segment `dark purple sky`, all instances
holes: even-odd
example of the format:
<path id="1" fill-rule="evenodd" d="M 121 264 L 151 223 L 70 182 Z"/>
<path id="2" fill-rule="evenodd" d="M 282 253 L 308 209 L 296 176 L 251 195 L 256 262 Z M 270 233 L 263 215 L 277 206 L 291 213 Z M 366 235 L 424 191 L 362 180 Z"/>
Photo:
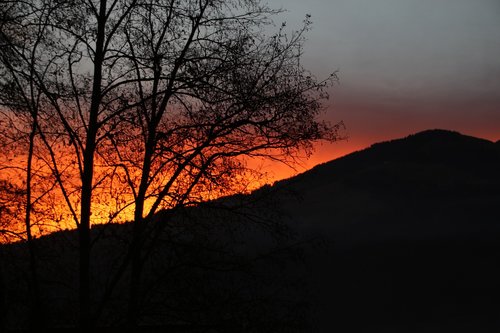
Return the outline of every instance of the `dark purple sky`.
<path id="1" fill-rule="evenodd" d="M 312 15 L 313 29 L 308 32 L 303 64 L 319 78 L 325 77 L 330 71 L 337 70 L 341 82 L 332 89 L 326 117 L 333 121 L 344 120 L 350 140 L 332 145 L 319 146 L 317 153 L 303 166 L 306 168 L 379 141 L 404 136 L 424 129 L 435 128 L 449 129 L 495 141 L 500 139 L 500 0 L 267 0 L 270 7 L 281 7 L 289 11 L 275 18 L 277 24 L 286 21 L 289 29 L 298 28 L 307 13 Z"/>

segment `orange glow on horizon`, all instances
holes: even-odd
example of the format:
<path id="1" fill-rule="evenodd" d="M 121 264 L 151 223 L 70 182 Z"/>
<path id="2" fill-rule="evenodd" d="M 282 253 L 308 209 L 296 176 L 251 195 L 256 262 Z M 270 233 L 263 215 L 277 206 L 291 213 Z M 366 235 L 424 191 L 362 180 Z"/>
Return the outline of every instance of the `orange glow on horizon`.
<path id="1" fill-rule="evenodd" d="M 381 131 L 378 133 L 368 133 L 364 134 L 353 132 L 352 134 L 348 132 L 348 139 L 338 141 L 334 143 L 319 143 L 315 145 L 315 150 L 309 159 L 304 159 L 296 165 L 294 169 L 281 163 L 267 161 L 264 165 L 264 170 L 268 173 L 271 181 L 266 182 L 271 184 L 275 181 L 289 178 L 309 170 L 315 166 L 321 164 L 331 161 L 357 151 L 365 149 L 376 143 L 402 138 L 429 129 L 439 128 L 453 131 L 457 131 L 462 134 L 476 137 L 488 140 L 494 142 L 500 141 L 500 133 L 493 131 L 455 128 L 448 128 L 444 126 L 432 126 L 419 126 L 405 128 L 401 125 L 399 129 L 395 128 L 389 131 Z"/>
<path id="2" fill-rule="evenodd" d="M 295 164 L 290 166 L 280 162 L 267 160 L 264 161 L 260 160 L 249 163 L 252 168 L 256 165 L 266 174 L 266 178 L 263 183 L 271 184 L 277 181 L 289 178 L 301 173 L 305 172 L 317 165 L 328 162 L 346 155 L 358 150 L 365 148 L 364 146 L 351 144 L 347 141 L 341 141 L 331 144 L 317 144 L 313 153 L 309 158 L 300 158 Z M 261 187 L 264 184 L 260 184 Z"/>
<path id="3" fill-rule="evenodd" d="M 234 193 L 238 191 L 247 193 L 266 184 L 272 184 L 277 181 L 295 176 L 308 170 L 319 164 L 325 163 L 359 150 L 365 149 L 374 143 L 402 137 L 419 132 L 419 130 L 388 138 L 382 133 L 375 139 L 368 137 L 355 136 L 356 140 L 351 139 L 343 140 L 333 143 L 316 143 L 314 152 L 308 159 L 304 158 L 298 160 L 296 164 L 292 167 L 279 162 L 259 159 L 247 160 L 248 169 L 257 169 L 262 176 L 255 174 L 248 176 L 254 178 L 240 179 L 234 183 L 246 184 L 234 192 L 212 193 L 207 196 L 203 196 L 202 200 L 208 200 Z M 111 219 L 114 222 L 121 223 L 133 220 L 134 212 L 133 198 L 129 196 L 122 197 L 121 204 L 111 195 L 104 196 L 96 191 L 94 195 L 92 225 L 106 223 L 110 221 L 110 212 L 123 209 L 117 217 Z M 43 208 L 54 218 L 51 223 L 45 218 L 38 226 L 35 221 L 34 235 L 37 237 L 60 230 L 75 229 L 76 225 L 69 214 L 63 209 L 59 209 L 55 206 Z M 482 137 L 494 142 L 500 138 L 493 133 L 484 133 L 484 135 L 474 135 L 477 133 L 466 133 L 462 134 Z M 20 213 L 17 231 L 22 233 L 24 228 L 23 215 Z M 63 205 L 61 198 L 50 198 L 51 201 Z M 146 202 L 146 213 L 151 204 Z M 3 170 L 3 177 L 9 178 Z M 17 179 L 23 180 L 22 176 Z"/>

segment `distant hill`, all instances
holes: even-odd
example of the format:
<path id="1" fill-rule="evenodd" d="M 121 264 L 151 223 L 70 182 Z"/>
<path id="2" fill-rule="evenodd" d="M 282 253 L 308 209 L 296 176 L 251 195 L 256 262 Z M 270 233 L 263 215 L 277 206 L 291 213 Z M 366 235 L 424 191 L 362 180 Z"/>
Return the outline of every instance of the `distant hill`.
<path id="1" fill-rule="evenodd" d="M 319 228 L 321 233 L 326 229 L 342 233 L 344 229 L 350 234 L 333 236 L 340 242 L 346 242 L 346 238 L 364 238 L 368 241 L 393 237 L 400 238 L 410 238 L 440 236 L 448 236 L 455 233 L 481 232 L 481 227 L 500 229 L 497 206 L 500 201 L 500 147 L 492 142 L 443 130 L 429 130 L 401 139 L 375 144 L 366 149 L 318 166 L 293 178 L 278 182 L 274 187 L 286 189 L 302 198 L 301 205 L 289 204 L 289 214 L 299 217 L 296 222 L 305 229 Z"/>
<path id="2" fill-rule="evenodd" d="M 452 331 L 465 332 L 491 332 L 500 330 L 500 240 L 500 146 L 496 143 L 444 130 L 429 130 L 400 139 L 376 144 L 366 149 L 318 166 L 296 177 L 279 182 L 274 187 L 288 190 L 292 198 L 282 199 L 291 222 L 303 237 L 322 237 L 330 244 L 329 252 L 314 252 L 310 260 L 317 263 L 310 269 L 311 284 L 317 286 L 319 305 L 316 321 L 321 332 L 329 332 L 338 327 L 339 331 L 402 332 Z"/>
<path id="3" fill-rule="evenodd" d="M 170 325 L 171 332 L 201 332 L 200 328 L 230 331 L 274 332 L 499 332 L 500 325 L 500 144 L 444 130 L 429 130 L 404 138 L 381 143 L 318 166 L 300 175 L 262 188 L 249 195 L 225 198 L 184 211 L 181 217 L 173 218 L 145 267 L 144 289 L 149 290 L 145 324 Z M 50 318 L 61 326 L 74 324 L 71 309 L 75 307 L 76 251 L 73 232 L 64 232 L 38 240 L 44 262 L 45 294 L 52 307 Z M 94 267 L 94 282 L 103 288 L 128 242 L 128 225 L 114 225 L 106 228 L 95 228 Z M 22 258 L 0 268 L 4 271 L 3 288 L 8 291 L 4 304 L 10 322 L 22 325 L 26 312 L 26 285 L 13 272 L 22 266 L 23 246 L 19 244 L 1 249 L 5 258 Z M 106 326 L 120 323 L 118 314 L 124 310 L 126 283 L 118 286 L 104 313 Z M 160 212 L 157 221 L 169 220 L 170 212 Z M 250 217 L 244 223 L 236 217 L 240 215 Z M 304 321 L 312 325 L 304 329 Z M 102 291 L 97 288 L 96 300 Z"/>

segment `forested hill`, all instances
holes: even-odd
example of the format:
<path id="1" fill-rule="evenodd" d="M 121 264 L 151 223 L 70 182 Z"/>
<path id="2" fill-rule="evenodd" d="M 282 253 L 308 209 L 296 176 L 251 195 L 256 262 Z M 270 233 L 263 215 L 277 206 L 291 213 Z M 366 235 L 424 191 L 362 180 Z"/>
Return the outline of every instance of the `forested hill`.
<path id="1" fill-rule="evenodd" d="M 400 139 L 376 144 L 366 149 L 318 166 L 296 177 L 279 182 L 274 188 L 286 189 L 294 199 L 287 199 L 283 202 L 291 222 L 302 237 L 322 237 L 329 245 L 329 251 L 311 253 L 310 284 L 316 286 L 318 308 L 315 321 L 320 332 L 339 331 L 406 332 L 448 331 L 461 332 L 492 332 L 500 330 L 500 286 L 500 243 L 500 147 L 498 143 L 443 130 L 429 130 Z"/>
<path id="2" fill-rule="evenodd" d="M 500 146 L 489 141 L 444 130 L 429 130 L 401 139 L 375 144 L 366 149 L 318 166 L 293 178 L 278 182 L 275 187 L 289 190 L 303 199 L 300 205 L 290 204 L 289 213 L 297 217 L 298 225 L 309 230 L 318 230 L 322 234 L 325 228 L 338 232 L 333 237 L 343 242 L 353 239 L 375 240 L 378 235 L 383 239 L 391 236 L 413 238 L 420 236 L 435 236 L 462 232 L 467 235 L 471 228 L 479 230 L 481 226 L 490 223 L 489 227 L 497 228 L 499 220 L 497 205 L 500 199 Z M 492 234 L 484 233 L 485 237 Z"/>
<path id="3" fill-rule="evenodd" d="M 293 178 L 278 182 L 278 185 L 303 182 L 308 184 L 315 179 L 319 179 L 323 182 L 348 177 L 359 176 L 359 183 L 365 181 L 369 184 L 382 181 L 395 185 L 399 180 L 403 181 L 400 186 L 407 186 L 412 179 L 421 178 L 428 182 L 442 183 L 444 179 L 438 179 L 443 174 L 421 174 L 425 171 L 434 171 L 439 172 L 439 168 L 446 169 L 454 174 L 459 173 L 468 173 L 466 179 L 455 179 L 459 185 L 474 177 L 478 182 L 481 178 L 491 180 L 500 163 L 500 141 L 494 143 L 487 140 L 461 134 L 457 132 L 436 129 L 424 131 L 404 138 L 375 144 L 368 148 L 350 154 L 343 157 L 317 166 L 308 171 Z M 393 181 L 389 182 L 389 177 L 395 177 Z"/>

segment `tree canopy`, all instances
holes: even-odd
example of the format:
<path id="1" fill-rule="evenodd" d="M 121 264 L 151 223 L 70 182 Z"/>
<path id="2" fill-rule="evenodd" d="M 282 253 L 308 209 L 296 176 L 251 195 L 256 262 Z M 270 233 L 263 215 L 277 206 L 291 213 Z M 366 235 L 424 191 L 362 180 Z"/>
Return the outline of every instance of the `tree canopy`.
<path id="1" fill-rule="evenodd" d="M 72 225 L 78 229 L 80 258 L 80 325 L 85 326 L 91 319 L 89 291 L 91 237 L 90 230 L 93 224 L 130 220 L 133 225 L 131 244 L 117 279 L 126 267 L 132 267 L 129 317 L 137 313 L 137 296 L 145 238 L 158 228 L 150 228 L 158 210 L 175 209 L 245 190 L 245 182 L 253 171 L 246 162 L 248 158 L 260 157 L 289 162 L 300 153 L 310 153 L 316 140 L 337 140 L 340 124 L 331 125 L 318 119 L 329 87 L 337 79 L 334 73 L 319 81 L 301 65 L 305 34 L 312 24 L 307 16 L 301 29 L 287 33 L 285 24 L 275 27 L 271 18 L 279 12 L 256 0 L 230 1 L 204 0 L 70 0 L 30 0 L 26 1 L 2 1 L 0 29 L 0 133 L 3 150 L 1 181 L 23 189 L 24 230 L 29 242 L 34 228 L 38 233 Z"/>

